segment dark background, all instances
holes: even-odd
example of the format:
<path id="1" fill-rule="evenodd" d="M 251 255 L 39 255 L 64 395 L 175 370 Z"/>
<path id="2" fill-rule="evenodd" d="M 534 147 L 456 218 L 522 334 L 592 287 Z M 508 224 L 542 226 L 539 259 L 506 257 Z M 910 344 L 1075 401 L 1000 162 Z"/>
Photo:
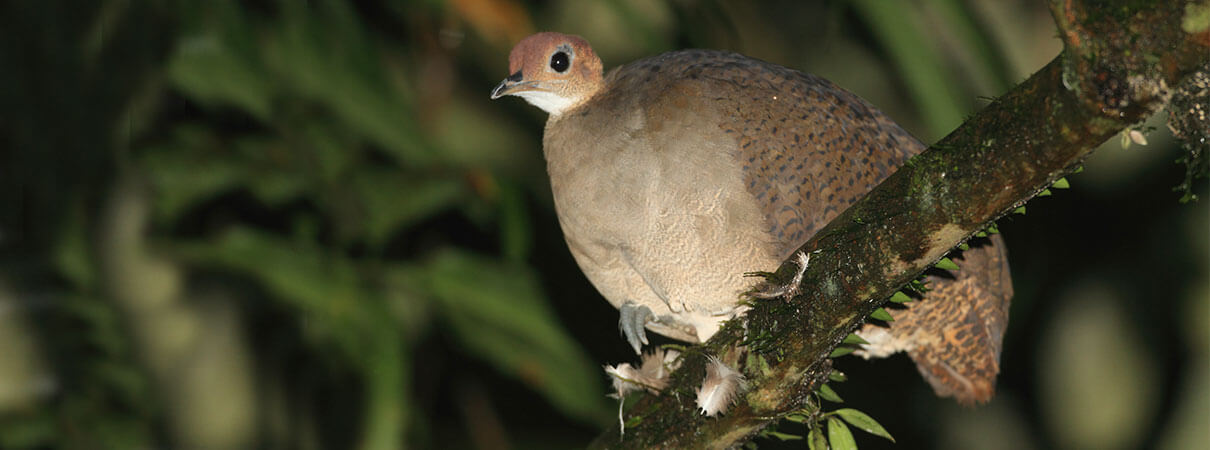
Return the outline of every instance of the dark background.
<path id="1" fill-rule="evenodd" d="M 634 358 L 616 331 L 617 314 L 589 285 L 567 253 L 553 213 L 540 150 L 544 113 L 515 98 L 488 101 L 489 90 L 505 77 L 510 45 L 535 30 L 556 30 L 586 36 L 608 67 L 664 51 L 692 47 L 728 49 L 827 77 L 878 105 L 925 142 L 932 142 L 1057 55 L 1061 46 L 1043 2 L 982 0 L 711 2 L 450 0 L 406 1 L 54 1 L 0 2 L 0 321 L 0 448 L 562 448 L 583 446 L 615 418 L 601 365 Z M 1161 113 L 1143 126 L 1149 145 L 1106 143 L 1070 181 L 1072 187 L 1028 203 L 1028 214 L 1002 219 L 1016 288 L 996 399 L 973 410 L 933 397 L 905 356 L 870 362 L 846 356 L 836 362 L 851 380 L 835 387 L 847 404 L 871 414 L 898 439 L 897 448 L 1202 448 L 1210 441 L 1209 210 L 1204 203 L 1178 203 L 1184 170 Z M 886 447 L 885 440 L 858 434 L 862 448 Z M 805 443 L 761 440 L 761 447 L 803 448 Z M 779 430 L 802 435 L 802 425 L 786 423 Z M 1193 191 L 1205 197 L 1208 183 L 1201 179 Z"/>

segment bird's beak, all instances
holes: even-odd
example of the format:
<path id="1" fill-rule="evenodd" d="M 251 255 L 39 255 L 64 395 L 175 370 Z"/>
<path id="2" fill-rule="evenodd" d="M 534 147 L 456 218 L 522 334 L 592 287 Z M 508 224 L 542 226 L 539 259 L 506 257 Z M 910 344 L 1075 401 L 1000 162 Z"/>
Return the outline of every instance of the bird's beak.
<path id="1" fill-rule="evenodd" d="M 530 90 L 535 88 L 535 83 L 522 81 L 522 72 L 519 70 L 505 79 L 498 85 L 494 88 L 491 94 L 491 99 L 496 99 L 506 95 L 510 95 L 521 91 Z"/>

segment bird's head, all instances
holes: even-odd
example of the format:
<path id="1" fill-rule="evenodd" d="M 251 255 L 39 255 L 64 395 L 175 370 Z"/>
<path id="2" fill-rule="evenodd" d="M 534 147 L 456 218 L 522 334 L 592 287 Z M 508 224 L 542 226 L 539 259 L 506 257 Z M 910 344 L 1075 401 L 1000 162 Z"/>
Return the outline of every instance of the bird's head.
<path id="1" fill-rule="evenodd" d="M 590 98 L 602 87 L 602 63 L 585 39 L 575 36 L 552 32 L 541 32 L 525 38 L 514 47 L 509 56 L 510 74 L 492 91 L 491 98 L 495 99 L 508 95 L 515 95 L 544 110 L 553 116 L 557 116 Z"/>

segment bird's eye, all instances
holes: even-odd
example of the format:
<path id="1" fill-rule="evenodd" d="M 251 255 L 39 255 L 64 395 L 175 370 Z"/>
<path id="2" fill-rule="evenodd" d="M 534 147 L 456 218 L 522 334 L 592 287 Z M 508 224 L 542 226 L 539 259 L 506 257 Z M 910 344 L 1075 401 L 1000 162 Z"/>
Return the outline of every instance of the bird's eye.
<path id="1" fill-rule="evenodd" d="M 553 54 L 550 59 L 550 67 L 558 73 L 563 73 L 570 67 L 570 59 L 568 54 L 563 51 L 558 51 Z"/>

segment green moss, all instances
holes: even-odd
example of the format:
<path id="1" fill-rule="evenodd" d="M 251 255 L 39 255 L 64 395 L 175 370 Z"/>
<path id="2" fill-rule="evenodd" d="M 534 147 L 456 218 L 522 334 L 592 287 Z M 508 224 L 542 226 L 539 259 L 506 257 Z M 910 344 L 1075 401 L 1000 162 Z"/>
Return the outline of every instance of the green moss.
<path id="1" fill-rule="evenodd" d="M 1155 7 L 1154 2 L 1150 0 L 1137 0 L 1128 2 L 1089 2 L 1085 3 L 1084 16 L 1080 22 L 1086 26 L 1091 26 L 1103 23 L 1107 21 L 1119 23 L 1127 22 L 1132 17 L 1136 16 L 1139 12 L 1147 10 Z"/>
<path id="2" fill-rule="evenodd" d="M 1190 3 L 1186 5 L 1184 15 L 1182 18 L 1181 27 L 1184 32 L 1192 34 L 1203 32 L 1210 30 L 1210 2 L 1204 2 L 1202 3 Z"/>

